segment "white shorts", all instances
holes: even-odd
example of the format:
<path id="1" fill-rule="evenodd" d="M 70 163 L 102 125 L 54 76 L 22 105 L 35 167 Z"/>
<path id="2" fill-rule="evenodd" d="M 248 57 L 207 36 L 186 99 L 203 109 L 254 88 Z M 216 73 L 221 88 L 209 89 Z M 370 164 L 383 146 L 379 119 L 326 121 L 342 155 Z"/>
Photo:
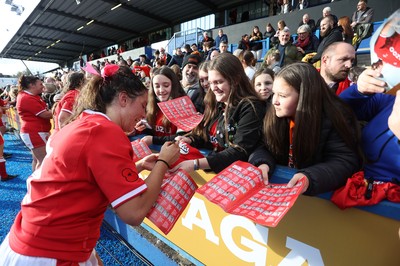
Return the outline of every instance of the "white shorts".
<path id="1" fill-rule="evenodd" d="M 7 235 L 0 247 L 0 265 L 15 266 L 27 266 L 25 265 L 34 266 L 57 266 L 57 259 L 48 258 L 40 257 L 35 257 L 22 255 L 17 253 L 12 250 L 9 244 L 9 235 Z M 98 266 L 98 261 L 96 257 L 96 252 L 94 248 L 88 260 L 84 262 L 81 262 L 77 265 L 82 266 Z"/>
<path id="2" fill-rule="evenodd" d="M 25 145 L 31 150 L 37 148 L 44 146 L 45 146 L 50 135 L 50 133 L 48 132 L 38 132 L 36 133 L 20 133 L 20 136 Z"/>

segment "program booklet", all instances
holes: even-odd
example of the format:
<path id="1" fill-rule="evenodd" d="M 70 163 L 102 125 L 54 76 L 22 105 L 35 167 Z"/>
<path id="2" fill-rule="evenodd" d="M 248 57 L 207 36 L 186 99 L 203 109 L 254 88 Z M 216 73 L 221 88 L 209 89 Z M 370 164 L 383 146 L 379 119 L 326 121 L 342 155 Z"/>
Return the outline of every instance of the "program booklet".
<path id="1" fill-rule="evenodd" d="M 294 204 L 301 192 L 304 185 L 304 179 L 302 179 L 292 188 L 288 188 L 286 184 L 274 184 L 264 185 L 262 178 L 262 173 L 260 169 L 247 162 L 237 161 L 229 166 L 196 191 L 212 202 L 220 206 L 225 212 L 246 217 L 261 225 L 272 227 L 277 226 L 279 222 Z"/>
<path id="2" fill-rule="evenodd" d="M 197 185 L 190 175 L 183 170 L 179 170 L 172 173 L 168 172 L 165 174 L 158 199 L 150 210 L 146 217 L 165 234 L 168 234 L 182 213 L 193 196 L 198 187 Z M 136 161 L 152 153 L 150 149 L 144 141 L 136 140 L 131 143 L 134 153 L 134 160 Z"/>
<path id="3" fill-rule="evenodd" d="M 158 199 L 150 210 L 146 217 L 166 235 L 168 234 L 186 207 L 193 196 L 198 186 L 188 173 L 183 170 L 179 170 L 173 173 L 167 173 L 164 178 L 163 184 Z"/>
<path id="4" fill-rule="evenodd" d="M 159 102 L 158 105 L 163 113 L 169 121 L 173 124 L 179 129 L 186 131 L 190 131 L 194 128 L 201 122 L 203 118 L 203 114 L 200 114 L 196 109 L 189 96 L 185 96 L 178 98 L 174 99 L 163 102 Z"/>
<path id="5" fill-rule="evenodd" d="M 400 14 L 400 9 L 398 9 L 386 20 L 382 24 L 374 33 L 370 40 L 370 49 L 371 67 L 379 71 L 381 75 L 379 78 L 386 82 L 386 90 L 388 94 L 396 95 L 396 93 L 400 88 L 400 78 L 399 74 L 400 68 L 400 22 L 399 18 Z"/>
<path id="6" fill-rule="evenodd" d="M 131 142 L 132 147 L 134 154 L 134 160 L 135 162 L 143 158 L 148 155 L 152 154 L 152 152 L 148 146 L 145 142 L 139 139 L 136 140 Z"/>

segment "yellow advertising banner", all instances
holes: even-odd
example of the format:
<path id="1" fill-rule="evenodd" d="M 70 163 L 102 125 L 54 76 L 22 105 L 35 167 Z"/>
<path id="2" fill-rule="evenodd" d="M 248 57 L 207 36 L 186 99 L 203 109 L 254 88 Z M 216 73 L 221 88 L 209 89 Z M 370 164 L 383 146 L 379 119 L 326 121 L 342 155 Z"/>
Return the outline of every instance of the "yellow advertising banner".
<path id="1" fill-rule="evenodd" d="M 399 232 L 400 222 L 356 208 L 341 210 L 329 201 L 318 197 L 300 196 L 294 206 L 275 228 L 270 228 L 258 225 L 244 217 L 225 213 L 220 207 L 210 202 L 201 195 L 196 193 L 170 233 L 166 236 L 153 225 L 149 220 L 145 220 L 146 224 L 174 244 L 204 264 L 211 265 L 304 265 L 400 265 L 400 257 L 398 253 L 400 247 Z M 211 179 L 215 175 L 200 171 L 191 175 L 200 186 Z"/>

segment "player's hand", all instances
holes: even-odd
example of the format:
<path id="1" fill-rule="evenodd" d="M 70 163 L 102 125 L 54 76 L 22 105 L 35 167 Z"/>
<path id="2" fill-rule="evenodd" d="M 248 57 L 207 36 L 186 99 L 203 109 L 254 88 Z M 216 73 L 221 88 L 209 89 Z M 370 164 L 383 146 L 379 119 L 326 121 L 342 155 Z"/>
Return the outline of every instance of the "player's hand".
<path id="1" fill-rule="evenodd" d="M 309 185 L 309 181 L 307 177 L 302 173 L 296 173 L 289 182 L 288 181 L 287 187 L 290 188 L 294 187 L 297 183 L 298 181 L 304 177 L 304 183 L 305 183 L 303 188 L 301 192 L 302 193 L 303 193 L 308 189 Z"/>
<path id="2" fill-rule="evenodd" d="M 154 167 L 157 159 L 158 158 L 158 154 L 151 154 L 149 155 L 148 155 L 143 158 L 136 163 L 139 172 L 141 172 L 143 170 L 147 170 L 151 171 Z M 140 169 L 139 169 L 138 165 L 139 166 L 140 164 Z"/>
<path id="3" fill-rule="evenodd" d="M 143 136 L 145 137 L 141 138 L 141 141 L 145 142 L 147 145 L 148 146 L 152 145 L 153 143 L 153 136 L 149 136 L 151 135 L 147 136 Z"/>
<path id="4" fill-rule="evenodd" d="M 170 166 L 176 162 L 180 155 L 180 149 L 178 143 L 169 141 L 165 143 L 161 148 L 158 158 L 163 160 L 167 162 Z"/>

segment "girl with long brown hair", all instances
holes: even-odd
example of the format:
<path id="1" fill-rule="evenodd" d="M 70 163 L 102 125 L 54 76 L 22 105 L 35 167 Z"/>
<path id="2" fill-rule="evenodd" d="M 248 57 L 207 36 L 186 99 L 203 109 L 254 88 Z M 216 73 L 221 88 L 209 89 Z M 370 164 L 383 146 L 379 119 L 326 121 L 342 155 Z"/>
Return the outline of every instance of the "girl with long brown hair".
<path id="1" fill-rule="evenodd" d="M 209 62 L 208 69 L 208 77 L 210 88 L 205 97 L 206 106 L 203 121 L 187 136 L 180 136 L 175 139 L 186 142 L 197 148 L 205 148 L 212 149 L 212 152 L 202 159 L 182 161 L 176 168 L 181 168 L 189 172 L 200 169 L 210 169 L 215 172 L 219 172 L 237 160 L 247 161 L 248 157 L 255 149 L 260 144 L 262 131 L 262 123 L 260 123 L 265 113 L 265 103 L 259 97 L 251 85 L 238 58 L 231 54 L 227 53 L 222 53 L 213 60 Z"/>
<path id="2" fill-rule="evenodd" d="M 259 167 L 263 172 L 264 181 L 268 184 L 268 179 L 274 168 L 276 163 L 298 169 L 288 184 L 289 187 L 295 185 L 300 178 L 306 176 L 306 185 L 303 190 L 306 194 L 313 195 L 337 189 L 345 184 L 347 179 L 360 169 L 361 155 L 359 145 L 359 132 L 356 119 L 352 111 L 334 94 L 330 91 L 327 85 L 318 72 L 312 65 L 305 63 L 293 63 L 282 69 L 275 77 L 273 85 L 273 97 L 272 101 L 273 107 L 268 110 L 264 119 L 264 140 L 265 146 L 258 149 L 251 157 L 250 162 Z"/>
<path id="3" fill-rule="evenodd" d="M 159 145 L 164 143 L 169 140 L 173 140 L 178 129 L 164 116 L 157 103 L 175 99 L 186 95 L 176 74 L 168 66 L 163 66 L 157 69 L 153 73 L 151 90 L 150 88 L 146 114 L 146 120 L 148 124 L 147 126 L 152 128 L 146 128 L 143 122 L 139 122 L 136 127 L 136 129 L 147 135 L 141 139 L 149 145 L 154 144 Z"/>

